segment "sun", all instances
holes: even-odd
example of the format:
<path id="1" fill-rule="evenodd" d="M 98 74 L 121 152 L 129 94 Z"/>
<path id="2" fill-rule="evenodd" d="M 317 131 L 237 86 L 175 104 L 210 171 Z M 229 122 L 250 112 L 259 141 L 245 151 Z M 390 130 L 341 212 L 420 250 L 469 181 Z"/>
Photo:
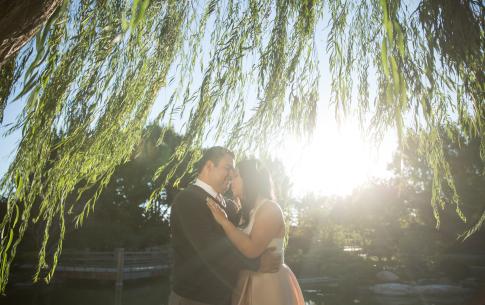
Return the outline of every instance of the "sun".
<path id="1" fill-rule="evenodd" d="M 295 137 L 289 138 L 276 149 L 276 157 L 282 161 L 291 180 L 293 185 L 292 191 L 294 196 L 299 197 L 309 193 L 321 195 L 337 195 L 344 196 L 350 194 L 354 188 L 375 177 L 383 178 L 391 175 L 387 170 L 387 165 L 391 160 L 396 147 L 396 139 L 390 132 L 380 144 L 371 141 L 359 127 L 357 123 L 351 122 L 345 123 L 338 127 L 335 121 L 327 120 L 325 124 L 320 124 L 311 139 L 306 141 Z"/>

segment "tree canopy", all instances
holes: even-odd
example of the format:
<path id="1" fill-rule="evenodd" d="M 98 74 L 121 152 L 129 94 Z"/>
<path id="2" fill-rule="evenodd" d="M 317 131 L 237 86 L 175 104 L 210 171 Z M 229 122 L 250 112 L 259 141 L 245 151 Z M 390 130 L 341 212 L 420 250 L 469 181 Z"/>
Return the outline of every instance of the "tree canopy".
<path id="1" fill-rule="evenodd" d="M 396 128 L 400 140 L 405 129 L 412 127 L 418 135 L 418 150 L 433 171 L 433 195 L 431 201 L 438 219 L 440 206 L 454 205 L 458 214 L 465 220 L 460 208 L 460 195 L 455 188 L 452 170 L 443 155 L 443 140 L 449 139 L 455 142 L 472 137 L 478 138 L 482 167 L 485 159 L 484 122 L 485 115 L 484 96 L 484 7 L 481 1 L 463 0 L 443 1 L 435 0 L 421 1 L 410 7 L 403 0 L 333 1 L 256 0 L 242 1 L 65 0 L 32 40 L 19 51 L 13 64 L 2 66 L 0 110 L 19 99 L 25 102 L 22 113 L 10 131 L 21 130 L 21 139 L 14 160 L 0 183 L 0 189 L 7 197 L 7 212 L 0 224 L 1 243 L 0 291 L 4 291 L 11 261 L 30 221 L 44 223 L 46 228 L 40 253 L 41 263 L 49 238 L 57 240 L 54 264 L 45 267 L 53 270 L 62 246 L 66 215 L 74 212 L 65 200 L 75 189 L 80 197 L 84 190 L 95 188 L 92 196 L 75 216 L 79 224 L 89 212 L 117 166 L 127 161 L 140 140 L 151 109 L 160 92 L 167 92 L 170 96 L 159 111 L 157 121 L 168 127 L 175 119 L 184 121 L 185 133 L 170 161 L 158 169 L 154 178 L 164 177 L 154 192 L 154 197 L 176 173 L 191 168 L 198 156 L 204 139 L 209 136 L 239 151 L 262 150 L 268 142 L 287 132 L 306 133 L 313 129 L 320 109 L 319 82 L 322 76 L 331 79 L 331 102 L 338 117 L 356 113 L 362 124 L 378 136 L 389 127 Z M 320 62 L 322 49 L 328 54 L 329 71 L 321 71 Z M 449 130 L 455 126 L 460 130 L 460 138 L 452 132 L 440 133 L 440 129 Z M 49 237 L 50 226 L 59 226 L 58 236 Z M 473 229 L 484 221 L 485 213 L 478 223 L 470 224 Z M 198 70 L 202 76 L 199 82 L 194 76 Z M 254 92 L 254 98 L 248 99 L 248 92 Z M 176 89 L 168 93 L 170 84 Z M 38 212 L 32 214 L 34 204 Z"/>

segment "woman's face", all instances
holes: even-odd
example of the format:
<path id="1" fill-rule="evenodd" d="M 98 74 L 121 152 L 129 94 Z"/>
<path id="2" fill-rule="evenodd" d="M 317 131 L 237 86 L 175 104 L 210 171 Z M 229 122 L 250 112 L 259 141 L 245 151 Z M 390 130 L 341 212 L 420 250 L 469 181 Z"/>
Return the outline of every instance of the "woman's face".
<path id="1" fill-rule="evenodd" d="M 244 187 L 242 178 L 241 177 L 238 170 L 236 169 L 233 174 L 231 186 L 231 189 L 234 196 L 240 199 L 242 199 L 243 191 L 243 187 Z"/>

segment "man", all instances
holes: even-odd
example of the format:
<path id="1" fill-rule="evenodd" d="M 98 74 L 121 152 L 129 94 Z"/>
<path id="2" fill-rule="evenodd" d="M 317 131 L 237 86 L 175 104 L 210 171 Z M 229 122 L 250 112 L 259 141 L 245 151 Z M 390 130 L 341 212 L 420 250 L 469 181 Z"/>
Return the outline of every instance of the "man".
<path id="1" fill-rule="evenodd" d="M 212 147 L 205 152 L 198 165 L 198 177 L 194 184 L 190 185 L 176 196 L 171 211 L 171 228 L 174 263 L 172 271 L 173 288 L 169 300 L 169 305 L 230 305 L 232 291 L 236 283 L 240 269 L 247 269 L 262 272 L 276 272 L 281 264 L 282 258 L 267 251 L 258 259 L 249 259 L 243 256 L 232 244 L 227 238 L 223 230 L 216 222 L 206 204 L 206 199 L 211 196 L 225 210 L 228 217 L 235 224 L 239 223 L 238 210 L 233 201 L 226 199 L 222 195 L 228 190 L 234 168 L 234 153 L 222 147 Z"/>

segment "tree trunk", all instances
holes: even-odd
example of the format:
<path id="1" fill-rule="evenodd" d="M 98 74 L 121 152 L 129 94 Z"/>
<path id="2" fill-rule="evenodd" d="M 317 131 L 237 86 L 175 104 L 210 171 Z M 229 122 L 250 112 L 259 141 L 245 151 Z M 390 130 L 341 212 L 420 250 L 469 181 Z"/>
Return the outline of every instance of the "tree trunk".
<path id="1" fill-rule="evenodd" d="M 0 0 L 0 67 L 11 57 L 15 55 L 21 47 L 31 39 L 41 27 L 43 23 L 47 21 L 61 4 L 64 0 Z"/>

